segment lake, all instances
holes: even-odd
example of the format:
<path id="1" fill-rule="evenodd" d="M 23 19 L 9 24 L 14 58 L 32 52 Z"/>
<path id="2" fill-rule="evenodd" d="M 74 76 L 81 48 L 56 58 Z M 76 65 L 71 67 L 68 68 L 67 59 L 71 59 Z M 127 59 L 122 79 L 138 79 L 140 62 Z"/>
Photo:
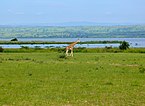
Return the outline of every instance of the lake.
<path id="1" fill-rule="evenodd" d="M 80 38 L 81 43 L 82 42 L 89 41 L 125 41 L 129 42 L 131 48 L 141 48 L 145 47 L 145 38 Z M 69 45 L 65 44 L 10 44 L 8 45 L 0 44 L 1 47 L 6 48 L 21 48 L 21 46 L 27 46 L 31 48 L 33 48 L 37 46 L 39 46 L 41 48 L 51 48 L 55 47 L 59 48 L 60 47 L 65 47 Z M 72 42 L 77 40 L 79 38 L 18 38 L 19 41 L 46 41 L 61 42 Z M 94 48 L 104 48 L 106 46 L 119 47 L 120 44 L 78 44 L 74 47 L 79 47 Z M 9 41 L 12 39 L 4 39 L 0 38 L 0 41 L 4 40 L 5 41 Z"/>

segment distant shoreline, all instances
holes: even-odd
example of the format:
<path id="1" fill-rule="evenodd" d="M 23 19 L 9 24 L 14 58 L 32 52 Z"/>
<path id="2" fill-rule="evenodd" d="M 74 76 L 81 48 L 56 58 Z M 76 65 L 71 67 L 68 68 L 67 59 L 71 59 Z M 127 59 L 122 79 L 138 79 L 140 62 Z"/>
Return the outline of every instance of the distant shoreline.
<path id="1" fill-rule="evenodd" d="M 48 42 L 44 41 L 0 41 L 0 44 L 69 44 L 73 42 L 56 42 L 46 41 Z M 77 44 L 111 44 L 116 43 L 120 43 L 123 41 L 86 41 L 84 42 L 80 42 Z"/>
<path id="2" fill-rule="evenodd" d="M 16 27 L 14 26 L 10 27 L 4 26 L 6 27 L 0 27 L 0 38 L 145 38 L 145 25 L 124 25 L 120 26 L 116 25 L 118 26 L 41 26 L 23 27 Z"/>

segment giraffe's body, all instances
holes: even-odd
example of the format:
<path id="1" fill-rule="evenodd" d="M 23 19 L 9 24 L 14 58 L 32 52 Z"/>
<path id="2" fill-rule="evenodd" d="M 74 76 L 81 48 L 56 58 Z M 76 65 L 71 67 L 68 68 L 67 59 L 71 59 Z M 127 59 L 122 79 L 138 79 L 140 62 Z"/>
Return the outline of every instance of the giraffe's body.
<path id="1" fill-rule="evenodd" d="M 77 40 L 77 41 L 73 43 L 66 47 L 66 56 L 68 56 L 69 49 L 71 51 L 70 56 L 74 57 L 73 56 L 73 49 L 75 45 L 79 42 L 81 41 L 79 40 Z"/>

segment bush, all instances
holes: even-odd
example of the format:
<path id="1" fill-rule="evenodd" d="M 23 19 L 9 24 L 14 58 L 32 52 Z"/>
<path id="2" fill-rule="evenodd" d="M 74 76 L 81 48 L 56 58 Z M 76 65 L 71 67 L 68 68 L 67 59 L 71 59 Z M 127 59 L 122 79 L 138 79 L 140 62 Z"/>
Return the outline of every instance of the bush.
<path id="1" fill-rule="evenodd" d="M 66 55 L 65 54 L 61 54 L 60 53 L 59 58 L 64 59 L 66 59 Z"/>
<path id="2" fill-rule="evenodd" d="M 35 46 L 34 49 L 36 50 L 38 50 L 43 49 L 39 46 Z"/>
<path id="3" fill-rule="evenodd" d="M 3 52 L 4 50 L 1 46 L 0 48 L 0 52 Z"/>
<path id="4" fill-rule="evenodd" d="M 29 49 L 29 47 L 27 46 L 21 46 L 21 49 Z"/>
<path id="5" fill-rule="evenodd" d="M 13 38 L 13 39 L 10 40 L 12 41 L 18 41 L 18 39 L 17 38 Z"/>
<path id="6" fill-rule="evenodd" d="M 129 44 L 128 42 L 124 41 L 123 41 L 119 47 L 119 49 L 124 50 L 128 49 L 130 45 Z"/>
<path id="7" fill-rule="evenodd" d="M 112 46 L 107 47 L 109 46 L 105 46 L 106 49 L 112 49 Z"/>
<path id="8" fill-rule="evenodd" d="M 145 72 L 145 68 L 141 66 L 139 68 L 139 72 L 142 73 L 144 73 Z"/>

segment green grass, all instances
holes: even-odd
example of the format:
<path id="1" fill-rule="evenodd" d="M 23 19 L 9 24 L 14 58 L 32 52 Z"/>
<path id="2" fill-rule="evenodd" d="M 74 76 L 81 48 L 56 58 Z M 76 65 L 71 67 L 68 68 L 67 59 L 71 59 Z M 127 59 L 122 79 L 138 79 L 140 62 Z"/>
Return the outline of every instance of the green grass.
<path id="1" fill-rule="evenodd" d="M 145 53 L 145 48 L 132 48 L 125 50 L 121 50 L 118 48 L 75 48 L 74 51 L 76 53 Z M 36 48 L 28 48 L 26 47 L 24 48 L 25 47 L 18 49 L 11 49 L 13 48 L 7 49 L 3 49 L 3 52 L 6 53 L 37 53 L 35 52 L 40 53 L 45 53 L 43 52 L 48 53 L 55 53 L 53 52 L 58 53 L 65 52 L 65 48 L 38 48 L 40 47 Z"/>
<path id="2" fill-rule="evenodd" d="M 145 106 L 145 73 L 140 72 L 140 70 L 145 68 L 145 54 L 133 53 L 74 53 L 74 57 L 60 58 L 61 53 L 49 53 L 43 52 L 45 53 L 0 53 L 0 106 Z"/>

